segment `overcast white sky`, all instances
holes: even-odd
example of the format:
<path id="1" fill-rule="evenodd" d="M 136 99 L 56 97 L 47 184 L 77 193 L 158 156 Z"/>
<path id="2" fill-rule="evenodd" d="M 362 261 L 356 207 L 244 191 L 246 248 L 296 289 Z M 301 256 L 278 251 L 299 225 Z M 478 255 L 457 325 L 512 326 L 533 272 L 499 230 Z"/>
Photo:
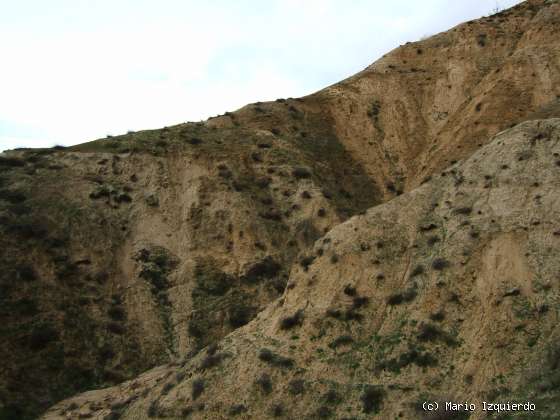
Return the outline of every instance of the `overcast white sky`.
<path id="1" fill-rule="evenodd" d="M 520 2 L 515 0 L 393 0 L 240 0 L 89 0 L 0 0 L 0 150 L 18 147 L 44 147 L 58 144 L 69 145 L 129 131 L 161 127 L 187 121 L 196 121 L 242 107 L 245 103 L 306 95 L 358 72 L 382 55 L 403 43 L 445 30 L 463 21 L 487 15 L 497 6 L 505 8 Z"/>

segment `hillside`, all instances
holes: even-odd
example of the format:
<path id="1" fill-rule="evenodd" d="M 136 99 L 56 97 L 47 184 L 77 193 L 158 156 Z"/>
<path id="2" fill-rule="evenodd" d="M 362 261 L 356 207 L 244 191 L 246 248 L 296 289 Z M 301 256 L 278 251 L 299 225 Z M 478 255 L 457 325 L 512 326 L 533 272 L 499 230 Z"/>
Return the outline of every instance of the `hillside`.
<path id="1" fill-rule="evenodd" d="M 180 418 L 191 409 L 194 418 L 258 417 L 280 403 L 287 418 L 366 416 L 368 411 L 414 419 L 412 404 L 423 394 L 466 398 L 529 391 L 547 381 L 542 404 L 558 394 L 555 320 L 558 315 L 557 251 L 558 207 L 558 128 L 560 113 L 560 2 L 530 0 L 501 13 L 463 24 L 431 38 L 399 47 L 354 76 L 312 95 L 253 104 L 208 120 L 102 139 L 67 148 L 16 150 L 0 155 L 0 358 L 0 418 L 34 418 L 55 403 L 80 392 L 96 389 L 54 406 L 45 417 L 110 416 L 128 418 L 163 417 Z M 522 369 L 549 362 L 549 378 L 534 378 Z"/>
<path id="2" fill-rule="evenodd" d="M 560 119 L 528 121 L 495 137 L 493 141 L 465 161 L 456 164 L 421 187 L 340 224 L 315 243 L 309 264 L 293 265 L 286 293 L 248 324 L 193 357 L 188 356 L 155 369 L 117 387 L 86 393 L 54 407 L 44 419 L 92 414 L 99 418 L 187 418 L 229 418 L 239 415 L 243 418 L 368 418 L 377 413 L 382 418 L 422 418 L 421 401 L 534 401 L 542 418 L 558 418 L 560 395 L 559 299 L 560 183 Z"/>

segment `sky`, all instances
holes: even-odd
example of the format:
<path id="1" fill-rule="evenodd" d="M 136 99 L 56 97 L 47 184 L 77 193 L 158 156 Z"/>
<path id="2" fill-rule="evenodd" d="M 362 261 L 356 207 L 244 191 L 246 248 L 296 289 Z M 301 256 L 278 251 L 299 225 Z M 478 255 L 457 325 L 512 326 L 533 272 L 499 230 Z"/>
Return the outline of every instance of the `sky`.
<path id="1" fill-rule="evenodd" d="M 408 41 L 415 41 L 448 29 L 464 21 L 491 14 L 495 8 L 506 8 L 520 2 L 515 0 L 401 0 L 397 1 L 375 0 L 197 0 L 0 0 L 0 151 L 18 147 L 46 147 L 77 144 L 111 135 L 200 120 L 239 108 L 247 103 L 307 95 L 362 70 L 384 54 Z"/>

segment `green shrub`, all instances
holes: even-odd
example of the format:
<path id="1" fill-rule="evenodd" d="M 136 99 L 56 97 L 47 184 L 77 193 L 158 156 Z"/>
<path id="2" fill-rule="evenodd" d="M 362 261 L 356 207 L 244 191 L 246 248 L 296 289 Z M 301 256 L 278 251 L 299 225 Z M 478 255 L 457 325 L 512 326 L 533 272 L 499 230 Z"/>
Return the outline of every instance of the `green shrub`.
<path id="1" fill-rule="evenodd" d="M 109 188 L 106 186 L 98 186 L 94 191 L 90 193 L 89 197 L 92 199 L 99 199 L 105 197 L 110 197 L 111 192 Z"/>
<path id="2" fill-rule="evenodd" d="M 378 100 L 374 100 L 371 104 L 369 110 L 367 111 L 367 115 L 372 118 L 377 118 L 380 112 L 381 108 L 381 104 Z"/>
<path id="3" fill-rule="evenodd" d="M 115 305 L 117 306 L 112 306 L 108 311 L 108 313 L 109 317 L 115 321 L 122 321 L 127 318 L 126 317 L 126 313 L 123 307 L 121 306 Z"/>
<path id="4" fill-rule="evenodd" d="M 25 165 L 24 161 L 18 158 L 14 157 L 8 157 L 0 156 L 0 167 L 6 167 L 4 168 L 15 167 L 21 167 Z"/>
<path id="5" fill-rule="evenodd" d="M 275 404 L 272 406 L 271 413 L 273 417 L 279 417 L 283 416 L 284 413 L 284 409 L 282 404 L 278 403 L 279 404 Z"/>
<path id="6" fill-rule="evenodd" d="M 275 354 L 271 350 L 266 348 L 262 348 L 259 352 L 258 356 L 260 360 L 271 365 L 284 368 L 289 368 L 293 367 L 294 363 L 293 359 L 287 358 L 283 356 Z"/>
<path id="7" fill-rule="evenodd" d="M 32 211 L 32 209 L 24 204 L 19 203 L 13 205 L 8 208 L 8 211 L 16 216 L 21 216 L 30 214 Z"/>
<path id="8" fill-rule="evenodd" d="M 413 364 L 414 364 L 420 367 L 428 367 L 437 365 L 437 360 L 430 354 L 418 349 L 409 348 L 408 350 L 402 353 L 397 357 L 380 363 L 378 367 L 380 369 L 386 369 L 397 374 L 401 369 Z"/>
<path id="9" fill-rule="evenodd" d="M 348 335 L 341 335 L 331 342 L 329 345 L 330 348 L 335 349 L 340 346 L 350 344 L 354 341 L 352 337 Z"/>
<path id="10" fill-rule="evenodd" d="M 421 323 L 417 335 L 418 340 L 426 342 L 431 341 L 443 341 L 445 344 L 453 346 L 457 344 L 456 339 L 448 333 L 444 331 L 436 325 L 429 323 Z"/>
<path id="11" fill-rule="evenodd" d="M 190 336 L 200 339 L 204 337 L 205 333 L 205 331 L 197 320 L 191 319 L 188 325 L 187 330 Z"/>
<path id="12" fill-rule="evenodd" d="M 288 392 L 292 395 L 299 395 L 305 392 L 305 381 L 301 379 L 294 379 L 296 380 L 291 380 L 288 384 Z"/>
<path id="13" fill-rule="evenodd" d="M 256 186 L 262 189 L 266 188 L 270 185 L 271 181 L 272 180 L 268 177 L 261 177 L 256 180 L 255 183 Z"/>
<path id="14" fill-rule="evenodd" d="M 300 260 L 299 262 L 300 266 L 305 270 L 303 271 L 307 271 L 309 266 L 314 263 L 315 257 L 316 256 L 303 256 Z"/>
<path id="15" fill-rule="evenodd" d="M 181 410 L 181 415 L 185 418 L 189 417 L 193 412 L 194 411 L 192 406 L 187 406 Z"/>
<path id="16" fill-rule="evenodd" d="M 16 276 L 18 280 L 27 281 L 33 281 L 37 279 L 37 276 L 33 266 L 30 265 L 26 263 L 22 264 L 21 264 L 16 267 Z"/>
<path id="17" fill-rule="evenodd" d="M 115 201 L 118 203 L 128 203 L 132 202 L 132 197 L 129 195 L 125 193 L 120 193 L 115 196 Z"/>
<path id="18" fill-rule="evenodd" d="M 201 363 L 200 366 L 201 369 L 204 370 L 210 369 L 219 365 L 228 355 L 227 353 L 215 353 L 213 354 L 207 354 L 206 356 Z"/>
<path id="19" fill-rule="evenodd" d="M 111 409 L 110 413 L 106 415 L 103 419 L 104 420 L 119 420 L 122 416 L 121 412 L 117 410 L 113 409 Z"/>
<path id="20" fill-rule="evenodd" d="M 441 310 L 439 310 L 431 314 L 430 315 L 430 319 L 433 321 L 439 321 L 437 322 L 444 320 L 445 316 L 444 312 Z"/>
<path id="21" fill-rule="evenodd" d="M 174 269 L 175 269 L 178 262 L 175 258 L 173 258 L 165 248 L 158 247 L 154 247 L 151 249 L 141 249 L 136 255 L 136 260 L 142 262 L 139 277 L 147 281 L 152 285 L 152 294 L 157 295 L 169 287 L 167 275 Z"/>
<path id="22" fill-rule="evenodd" d="M 225 165 L 224 164 L 220 164 L 219 166 L 218 164 L 218 175 L 223 178 L 225 179 L 229 179 L 232 178 L 233 174 L 231 170 Z"/>
<path id="23" fill-rule="evenodd" d="M 395 293 L 390 295 L 387 299 L 387 305 L 397 305 L 410 302 L 416 297 L 417 293 L 415 288 L 410 288 L 404 291 Z"/>
<path id="24" fill-rule="evenodd" d="M 455 211 L 452 211 L 456 214 L 463 215 L 470 215 L 472 212 L 472 208 L 470 207 L 462 207 L 458 208 L 453 210 Z"/>
<path id="25" fill-rule="evenodd" d="M 423 265 L 419 264 L 420 265 L 415 266 L 411 273 L 411 277 L 414 277 L 423 274 L 425 270 Z"/>
<path id="26" fill-rule="evenodd" d="M 12 204 L 17 204 L 21 203 L 26 200 L 26 198 L 25 194 L 19 191 L 10 190 L 6 189 L 2 189 L 1 191 L 0 189 L 0 200 L 3 200 L 8 202 Z"/>
<path id="27" fill-rule="evenodd" d="M 292 176 L 293 176 L 298 179 L 306 179 L 311 177 L 311 173 L 308 168 L 301 167 L 297 167 L 292 170 Z"/>
<path id="28" fill-rule="evenodd" d="M 158 207 L 159 205 L 159 201 L 158 197 L 154 194 L 149 194 L 145 199 L 147 205 L 151 207 Z"/>
<path id="29" fill-rule="evenodd" d="M 382 406 L 385 394 L 384 389 L 380 386 L 376 386 L 368 385 L 364 390 L 360 398 L 363 406 L 363 410 L 366 414 L 377 413 Z"/>
<path id="30" fill-rule="evenodd" d="M 220 270 L 215 266 L 213 261 L 210 260 L 202 262 L 198 262 L 195 268 L 195 277 L 198 289 L 201 291 L 214 296 L 221 296 L 225 295 L 235 282 L 235 280 L 232 276 L 227 274 Z"/>
<path id="31" fill-rule="evenodd" d="M 344 294 L 348 295 L 349 296 L 356 296 L 357 293 L 355 287 L 348 285 L 346 285 L 343 290 Z"/>
<path id="32" fill-rule="evenodd" d="M 49 325 L 41 325 L 34 328 L 31 333 L 29 337 L 29 346 L 31 350 L 36 351 L 41 350 L 48 346 L 52 342 L 58 340 L 59 336 L 58 332 L 53 326 Z"/>
<path id="33" fill-rule="evenodd" d="M 430 247 L 434 245 L 441 240 L 440 239 L 438 236 L 431 236 L 427 238 L 427 243 Z"/>
<path id="34" fill-rule="evenodd" d="M 343 321 L 360 321 L 363 319 L 363 315 L 359 313 L 352 307 L 343 311 L 339 309 L 328 309 L 326 312 L 326 316 L 334 318 Z"/>
<path id="35" fill-rule="evenodd" d="M 265 394 L 270 394 L 272 391 L 272 382 L 270 377 L 267 373 L 263 373 L 256 381 L 255 383 L 260 387 Z"/>
<path id="36" fill-rule="evenodd" d="M 167 382 L 163 387 L 161 393 L 162 395 L 166 395 L 167 394 L 174 388 L 176 384 L 173 382 Z"/>
<path id="37" fill-rule="evenodd" d="M 193 400 L 196 400 L 204 392 L 205 388 L 205 383 L 203 379 L 202 378 L 198 378 L 193 381 L 192 385 L 191 394 Z"/>
<path id="38" fill-rule="evenodd" d="M 228 314 L 228 322 L 230 326 L 234 328 L 238 328 L 242 326 L 247 324 L 253 317 L 254 308 L 246 306 L 236 306 L 229 309 Z"/>
<path id="39" fill-rule="evenodd" d="M 443 258 L 439 258 L 434 259 L 432 263 L 432 268 L 435 270 L 440 271 L 445 269 L 449 267 L 450 265 L 449 261 Z"/>
<path id="40" fill-rule="evenodd" d="M 281 319 L 280 326 L 281 330 L 287 330 L 301 325 L 303 321 L 303 310 L 300 309 L 293 315 Z"/>
<path id="41" fill-rule="evenodd" d="M 331 409 L 329 407 L 325 406 L 321 406 L 317 411 L 316 416 L 320 419 L 324 419 L 332 417 L 333 414 Z"/>
<path id="42" fill-rule="evenodd" d="M 437 227 L 438 226 L 433 223 L 428 223 L 430 224 L 425 224 L 419 227 L 419 231 L 421 232 L 425 232 L 433 230 L 437 228 Z"/>
<path id="43" fill-rule="evenodd" d="M 342 400 L 339 394 L 333 389 L 330 390 L 326 392 L 324 396 L 324 401 L 329 404 L 339 404 Z"/>
<path id="44" fill-rule="evenodd" d="M 230 407 L 228 411 L 228 414 L 232 416 L 236 416 L 243 413 L 247 411 L 247 407 L 245 405 L 241 404 L 235 404 Z"/>
<path id="45" fill-rule="evenodd" d="M 158 416 L 159 412 L 159 405 L 157 400 L 151 402 L 148 408 L 147 415 L 150 418 Z"/>
<path id="46" fill-rule="evenodd" d="M 269 210 L 258 213 L 260 217 L 267 220 L 280 221 L 282 220 L 282 214 L 277 210 L 273 209 L 269 209 Z"/>
<path id="47" fill-rule="evenodd" d="M 282 268 L 280 264 L 274 260 L 271 256 L 267 256 L 267 257 L 250 267 L 246 274 L 242 276 L 241 280 L 250 283 L 256 283 L 262 280 L 272 278 L 276 276 Z"/>
<path id="48" fill-rule="evenodd" d="M 119 323 L 115 322 L 109 322 L 107 325 L 107 329 L 111 332 L 118 335 L 123 335 L 126 331 L 124 326 Z"/>
<path id="49" fill-rule="evenodd" d="M 367 297 L 354 296 L 352 303 L 352 308 L 354 309 L 358 309 L 362 307 L 367 305 L 369 302 L 369 298 Z"/>
<path id="50" fill-rule="evenodd" d="M 22 298 L 17 300 L 14 304 L 13 308 L 17 315 L 26 316 L 33 316 L 39 313 L 39 309 L 37 303 L 37 301 L 31 298 Z"/>
<path id="51" fill-rule="evenodd" d="M 486 45 L 487 35 L 484 33 L 482 33 L 477 35 L 477 42 L 479 46 L 483 47 Z"/>

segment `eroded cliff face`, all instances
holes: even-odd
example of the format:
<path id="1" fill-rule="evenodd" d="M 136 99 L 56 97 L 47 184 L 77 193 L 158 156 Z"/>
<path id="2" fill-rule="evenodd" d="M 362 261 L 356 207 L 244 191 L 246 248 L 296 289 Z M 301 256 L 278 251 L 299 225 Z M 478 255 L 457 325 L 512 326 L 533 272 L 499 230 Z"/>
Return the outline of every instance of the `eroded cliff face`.
<path id="1" fill-rule="evenodd" d="M 32 400 L 46 403 L 85 389 L 120 382 L 148 368 L 194 352 L 247 323 L 271 301 L 283 294 L 289 269 L 296 256 L 343 219 L 380 202 L 376 187 L 334 139 L 332 159 L 353 169 L 348 173 L 327 160 L 293 149 L 291 143 L 268 132 L 241 130 L 212 130 L 191 124 L 165 130 L 85 145 L 74 150 L 22 151 L 3 158 L 3 181 L 2 290 L 5 343 L 1 348 L 9 369 L 3 373 L 4 396 L 12 411 Z M 151 150 L 109 153 L 102 149 L 115 143 L 120 148 L 126 140 Z"/>
<path id="2" fill-rule="evenodd" d="M 367 415 L 359 410 L 412 413 L 399 405 L 423 392 L 443 390 L 460 397 L 514 389 L 521 382 L 512 369 L 529 354 L 528 342 L 542 354 L 556 314 L 553 257 L 556 236 L 543 232 L 557 221 L 553 191 L 557 121 L 531 123 L 512 130 L 485 146 L 495 133 L 520 121 L 560 116 L 558 103 L 560 3 L 531 0 L 495 16 L 464 24 L 429 39 L 400 47 L 355 76 L 304 98 L 254 104 L 211 120 L 103 139 L 64 149 L 13 151 L 0 158 L 1 334 L 0 354 L 7 367 L 0 372 L 0 414 L 19 418 L 32 417 L 55 402 L 76 393 L 122 382 L 158 365 L 166 364 L 116 388 L 85 395 L 54 408 L 48 416 L 106 415 L 179 416 L 192 410 L 195 417 L 266 416 L 282 402 L 286 416 Z M 177 378 L 165 385 L 156 378 L 172 374 Z M 191 395 L 191 387 L 206 389 L 199 398 Z M 552 281 L 535 292 L 535 281 Z M 442 268 L 431 267 L 440 253 Z M 271 388 L 276 398 L 262 398 Z M 543 177 L 529 185 L 528 177 Z"/>
<path id="3" fill-rule="evenodd" d="M 89 392 L 55 406 L 44 418 L 85 415 L 100 417 L 113 413 L 124 418 L 229 418 L 237 413 L 246 418 L 285 416 L 289 418 L 369 418 L 376 413 L 382 418 L 417 418 L 422 415 L 418 403 L 424 399 L 468 401 L 526 399 L 535 402 L 542 418 L 553 418 L 558 409 L 558 354 L 560 203 L 560 118 L 523 123 L 500 134 L 465 161 L 452 166 L 421 187 L 340 224 L 314 244 L 312 263 L 293 266 L 286 292 L 249 323 L 198 354 L 158 368 L 114 388 Z M 471 418 L 483 418 L 480 411 Z"/>

